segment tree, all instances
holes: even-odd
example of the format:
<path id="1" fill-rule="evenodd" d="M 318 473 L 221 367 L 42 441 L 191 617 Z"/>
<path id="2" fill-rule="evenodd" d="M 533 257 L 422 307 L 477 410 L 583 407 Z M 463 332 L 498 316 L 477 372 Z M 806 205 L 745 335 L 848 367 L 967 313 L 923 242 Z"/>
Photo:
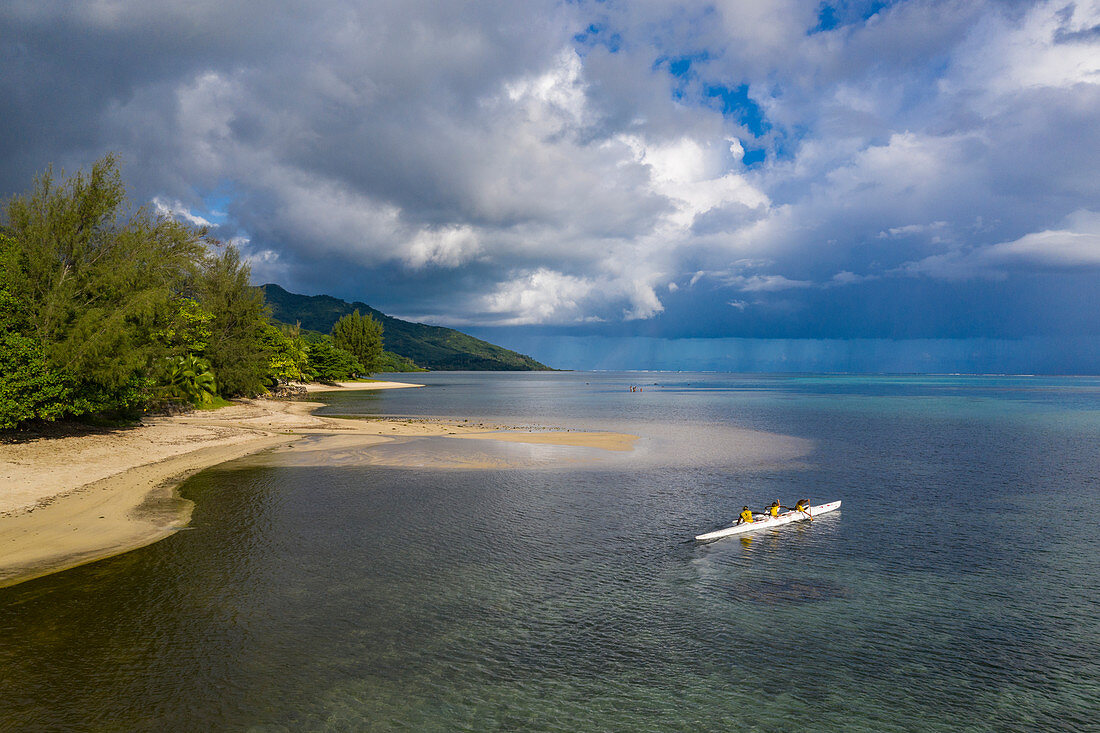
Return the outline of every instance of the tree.
<path id="1" fill-rule="evenodd" d="M 335 323 L 332 330 L 333 341 L 336 346 L 353 354 L 363 366 L 366 373 L 378 371 L 383 361 L 383 325 L 369 314 L 362 317 L 357 309 L 352 314 L 348 314 Z"/>
<path id="2" fill-rule="evenodd" d="M 308 350 L 310 367 L 316 380 L 326 382 L 333 382 L 350 378 L 353 374 L 363 372 L 364 368 L 351 353 L 334 345 L 331 339 L 327 338 L 309 345 Z"/>
<path id="3" fill-rule="evenodd" d="M 210 324 L 213 319 L 213 314 L 205 310 L 193 298 L 181 296 L 174 299 L 172 306 L 174 311 L 171 319 L 163 329 L 154 333 L 153 338 L 163 345 L 168 354 L 180 356 L 191 354 L 201 354 L 205 351 L 211 335 Z"/>
<path id="4" fill-rule="evenodd" d="M 268 310 L 264 303 L 262 291 L 249 285 L 250 269 L 242 260 L 236 247 L 228 244 L 220 254 L 208 257 L 196 289 L 199 303 L 212 317 L 209 322 L 209 340 L 202 354 L 209 362 L 221 386 L 223 396 L 255 395 L 265 391 L 268 378 L 270 352 L 261 337 L 268 325 Z"/>
<path id="5" fill-rule="evenodd" d="M 206 251 L 205 233 L 164 216 L 154 216 L 142 207 L 125 218 L 125 191 L 114 157 L 107 156 L 93 165 L 90 174 L 78 173 L 58 184 L 51 169 L 37 178 L 30 193 L 12 198 L 5 204 L 6 234 L 0 250 L 0 285 L 24 315 L 15 333 L 28 341 L 18 348 L 22 360 L 38 363 L 67 391 L 62 408 L 45 410 L 42 416 L 77 415 L 94 411 L 130 409 L 140 404 L 146 395 L 152 367 L 165 356 L 165 347 L 152 335 L 166 328 L 176 310 L 172 303 L 193 276 Z"/>
<path id="6" fill-rule="evenodd" d="M 295 327 L 287 327 L 291 333 L 269 324 L 263 333 L 261 338 L 269 355 L 268 373 L 271 378 L 280 381 L 310 381 L 312 377 L 306 345 L 299 335 Z"/>

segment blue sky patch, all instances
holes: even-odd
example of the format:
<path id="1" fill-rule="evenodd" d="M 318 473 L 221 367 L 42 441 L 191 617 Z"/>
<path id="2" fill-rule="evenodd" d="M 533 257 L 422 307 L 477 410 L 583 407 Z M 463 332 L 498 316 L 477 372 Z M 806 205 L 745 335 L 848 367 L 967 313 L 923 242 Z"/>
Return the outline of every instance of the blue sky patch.
<path id="1" fill-rule="evenodd" d="M 872 0 L 868 2 L 854 2 L 822 3 L 818 11 L 818 24 L 807 31 L 807 35 L 813 35 L 819 33 L 832 31 L 841 27 L 864 23 L 895 3 L 882 0 Z"/>
<path id="2" fill-rule="evenodd" d="M 236 186 L 230 181 L 222 181 L 219 185 L 202 196 L 202 208 L 192 213 L 201 216 L 217 226 L 226 223 L 228 210 L 236 196 Z"/>
<path id="3" fill-rule="evenodd" d="M 581 47 L 582 55 L 585 50 L 597 47 L 603 47 L 611 53 L 616 53 L 621 49 L 622 37 L 619 33 L 609 30 L 606 25 L 599 23 L 592 23 L 581 32 L 574 35 L 573 40 Z"/>
<path id="4" fill-rule="evenodd" d="M 677 79 L 686 80 L 695 76 L 693 65 L 698 62 L 703 62 L 710 59 L 709 53 L 705 52 L 675 56 L 662 55 L 658 57 L 653 64 L 653 69 L 667 68 L 668 72 Z"/>
<path id="5" fill-rule="evenodd" d="M 743 159 L 744 165 L 751 168 L 757 166 L 766 160 L 766 148 L 745 148 Z"/>
<path id="6" fill-rule="evenodd" d="M 749 96 L 749 88 L 746 83 L 733 88 L 721 85 L 715 85 L 707 86 L 704 91 L 707 98 L 716 102 L 723 115 L 734 118 L 754 135 L 758 137 L 762 135 L 772 127 L 765 118 L 762 108 Z"/>

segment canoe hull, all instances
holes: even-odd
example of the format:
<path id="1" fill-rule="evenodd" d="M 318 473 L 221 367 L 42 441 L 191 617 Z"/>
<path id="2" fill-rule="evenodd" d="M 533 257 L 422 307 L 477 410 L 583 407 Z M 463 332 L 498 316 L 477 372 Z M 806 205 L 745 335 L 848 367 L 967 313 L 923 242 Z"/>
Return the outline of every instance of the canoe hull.
<path id="1" fill-rule="evenodd" d="M 775 517 L 729 527 L 696 536 L 695 541 L 709 541 L 735 535 L 747 533 L 800 521 L 807 521 L 808 517 L 804 513 L 791 510 Z M 829 503 L 810 507 L 810 514 L 815 518 L 820 515 L 840 509 L 841 500 Z"/>

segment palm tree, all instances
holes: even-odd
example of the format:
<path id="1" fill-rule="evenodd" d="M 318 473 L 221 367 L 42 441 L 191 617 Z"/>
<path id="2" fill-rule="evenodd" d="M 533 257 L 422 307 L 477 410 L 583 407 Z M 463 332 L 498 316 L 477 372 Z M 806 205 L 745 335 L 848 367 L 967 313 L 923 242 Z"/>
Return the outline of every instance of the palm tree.
<path id="1" fill-rule="evenodd" d="M 169 384 L 174 395 L 196 405 L 210 403 L 216 395 L 216 385 L 214 375 L 208 363 L 190 353 L 189 355 L 173 359 L 169 368 Z"/>

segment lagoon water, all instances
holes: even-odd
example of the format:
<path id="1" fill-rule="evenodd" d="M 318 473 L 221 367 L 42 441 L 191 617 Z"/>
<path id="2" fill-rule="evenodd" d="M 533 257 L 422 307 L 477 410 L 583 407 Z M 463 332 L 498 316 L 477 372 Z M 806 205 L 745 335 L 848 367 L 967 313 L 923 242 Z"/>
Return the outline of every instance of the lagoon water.
<path id="1" fill-rule="evenodd" d="M 619 430 L 642 436 L 632 453 L 435 438 L 368 449 L 261 455 L 208 470 L 187 481 L 182 492 L 197 503 L 191 528 L 151 547 L 0 591 L 0 730 L 513 730 L 594 731 L 740 730 L 907 731 L 1098 730 L 1100 702 L 1100 378 L 784 376 L 665 373 L 410 374 L 427 389 L 325 394 L 325 413 L 344 415 L 434 415 L 523 426 Z M 699 546 L 689 538 L 728 522 L 742 506 L 804 498 L 844 501 L 842 510 L 814 521 Z M 468 469 L 432 457 L 489 454 L 495 467 Z"/>

